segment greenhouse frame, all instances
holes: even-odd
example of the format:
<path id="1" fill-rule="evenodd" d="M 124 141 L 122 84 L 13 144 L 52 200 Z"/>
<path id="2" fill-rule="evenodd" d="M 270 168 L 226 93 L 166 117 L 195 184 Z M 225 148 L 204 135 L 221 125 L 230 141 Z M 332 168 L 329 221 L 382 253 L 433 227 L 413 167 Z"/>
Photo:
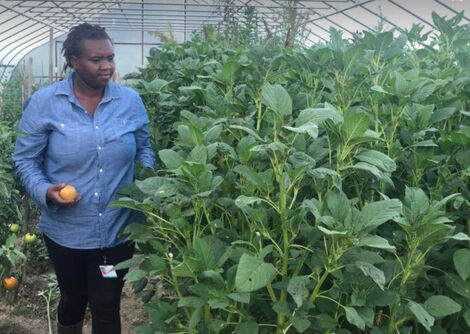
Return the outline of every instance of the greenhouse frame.
<path id="1" fill-rule="evenodd" d="M 86 0 L 80 1 L 0 0 L 0 334 L 106 334 L 470 334 L 470 0 Z"/>
<path id="2" fill-rule="evenodd" d="M 328 41 L 331 27 L 342 31 L 346 37 L 352 37 L 355 32 L 375 29 L 379 22 L 386 29 L 397 28 L 404 29 L 411 28 L 411 23 L 421 23 L 427 31 L 434 28 L 431 17 L 432 12 L 448 17 L 470 9 L 469 0 L 422 0 L 418 1 L 400 0 L 331 0 L 327 1 L 313 0 L 183 0 L 171 1 L 159 0 L 55 1 L 29 0 L 1 0 L 0 5 L 0 82 L 7 80 L 15 66 L 33 50 L 45 44 L 49 45 L 48 78 L 59 71 L 57 67 L 60 57 L 57 42 L 72 26 L 82 22 L 98 23 L 104 27 L 113 35 L 119 36 L 123 33 L 133 33 L 132 41 L 121 42 L 126 45 L 133 45 L 140 58 L 142 65 L 149 47 L 159 45 L 158 41 L 147 41 L 148 31 L 172 31 L 177 37 L 178 42 L 183 42 L 191 38 L 192 33 L 202 29 L 204 25 L 214 25 L 221 29 L 231 22 L 243 25 L 246 18 L 245 11 L 248 7 L 253 9 L 257 16 L 257 23 L 260 33 L 266 34 L 270 27 L 275 28 L 281 14 L 290 10 L 291 15 L 295 15 L 304 32 L 302 41 L 306 46 Z M 468 13 L 462 22 L 470 22 Z"/>

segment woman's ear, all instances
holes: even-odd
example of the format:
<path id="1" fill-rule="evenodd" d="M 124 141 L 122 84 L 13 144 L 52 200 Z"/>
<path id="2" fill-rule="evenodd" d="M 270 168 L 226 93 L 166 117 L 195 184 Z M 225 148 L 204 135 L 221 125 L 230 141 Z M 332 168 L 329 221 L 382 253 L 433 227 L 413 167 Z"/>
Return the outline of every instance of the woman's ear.
<path id="1" fill-rule="evenodd" d="M 70 64 L 73 70 L 74 69 L 77 67 L 78 61 L 78 57 L 76 56 L 70 56 Z"/>

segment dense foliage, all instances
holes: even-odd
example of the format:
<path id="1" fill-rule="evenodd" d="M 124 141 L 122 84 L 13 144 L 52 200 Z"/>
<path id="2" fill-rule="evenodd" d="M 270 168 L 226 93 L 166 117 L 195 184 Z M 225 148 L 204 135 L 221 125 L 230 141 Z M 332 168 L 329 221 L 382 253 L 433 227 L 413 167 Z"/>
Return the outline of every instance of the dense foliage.
<path id="1" fill-rule="evenodd" d="M 22 111 L 21 79 L 15 75 L 3 88 L 0 92 L 0 155 L 1 159 L 0 164 L 0 245 L 5 241 L 7 228 L 8 224 L 17 223 L 21 218 L 21 193 L 19 183 L 15 177 L 12 159 L 15 138 L 17 134 L 16 127 Z"/>
<path id="2" fill-rule="evenodd" d="M 23 211 L 22 206 L 24 201 L 19 182 L 15 176 L 12 158 L 14 146 L 14 141 L 17 134 L 16 127 L 22 111 L 22 82 L 21 78 L 17 76 L 13 76 L 11 80 L 3 86 L 0 92 L 0 155 L 1 159 L 0 164 L 0 278 L 2 282 L 7 277 L 11 275 L 20 276 L 20 267 L 25 262 L 26 258 L 22 251 L 17 247 L 17 234 L 11 230 L 11 225 L 15 223 L 19 231 L 19 224 L 23 217 Z M 0 288 L 0 296 L 4 293 L 3 282 Z"/>
<path id="3" fill-rule="evenodd" d="M 353 42 L 343 39 L 338 31 L 332 31 L 330 43 L 305 49 L 285 49 L 273 43 L 233 49 L 222 40 L 197 38 L 181 46 L 169 45 L 151 52 L 148 66 L 141 70 L 138 87 L 150 113 L 159 162 L 158 173 L 144 172 L 115 205 L 138 209 L 147 215 L 145 224 L 133 224 L 126 230 L 136 242 L 141 253 L 120 266 L 133 268 L 126 277 L 144 299 L 151 322 L 140 329 L 142 333 L 421 333 L 467 333 L 470 329 L 470 253 L 468 240 L 470 148 L 470 36 L 468 27 L 459 25 L 462 15 L 447 19 L 432 15 L 438 30 L 429 36 L 431 43 L 423 44 L 426 37 L 416 25 L 409 31 L 362 32 Z M 162 281 L 168 294 L 154 296 Z"/>

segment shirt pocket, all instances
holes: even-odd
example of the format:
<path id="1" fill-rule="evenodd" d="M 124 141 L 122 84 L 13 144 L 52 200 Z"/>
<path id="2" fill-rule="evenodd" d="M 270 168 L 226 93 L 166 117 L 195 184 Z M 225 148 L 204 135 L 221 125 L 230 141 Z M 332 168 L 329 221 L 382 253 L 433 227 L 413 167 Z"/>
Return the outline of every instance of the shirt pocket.
<path id="1" fill-rule="evenodd" d="M 82 148 L 84 136 L 83 129 L 75 125 L 71 125 L 64 123 L 60 123 L 56 129 L 52 130 L 49 137 L 49 148 L 50 152 L 60 155 L 80 155 Z"/>
<path id="2" fill-rule="evenodd" d="M 111 122 L 107 132 L 106 133 L 106 142 L 115 142 L 121 144 L 135 145 L 135 140 L 134 133 L 136 129 L 136 123 L 134 120 L 122 119 L 116 119 Z"/>

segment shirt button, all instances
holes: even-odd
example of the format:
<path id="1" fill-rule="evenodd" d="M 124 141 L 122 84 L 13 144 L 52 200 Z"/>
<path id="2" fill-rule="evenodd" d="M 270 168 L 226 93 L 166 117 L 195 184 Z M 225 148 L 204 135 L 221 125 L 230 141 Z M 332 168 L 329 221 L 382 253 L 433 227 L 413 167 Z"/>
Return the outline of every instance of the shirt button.
<path id="1" fill-rule="evenodd" d="M 99 169 L 99 172 L 102 173 L 103 171 L 103 169 Z"/>
<path id="2" fill-rule="evenodd" d="M 98 146 L 98 150 L 101 150 L 103 148 L 100 146 Z"/>
<path id="3" fill-rule="evenodd" d="M 99 214 L 100 218 L 102 215 L 101 211 Z"/>
<path id="4" fill-rule="evenodd" d="M 97 192 L 95 192 L 94 195 L 97 196 L 100 194 Z"/>
<path id="5" fill-rule="evenodd" d="M 99 129 L 99 126 L 97 125 L 96 124 L 95 129 Z"/>
<path id="6" fill-rule="evenodd" d="M 66 124 L 62 123 L 60 125 L 62 128 L 66 126 L 64 125 Z"/>

